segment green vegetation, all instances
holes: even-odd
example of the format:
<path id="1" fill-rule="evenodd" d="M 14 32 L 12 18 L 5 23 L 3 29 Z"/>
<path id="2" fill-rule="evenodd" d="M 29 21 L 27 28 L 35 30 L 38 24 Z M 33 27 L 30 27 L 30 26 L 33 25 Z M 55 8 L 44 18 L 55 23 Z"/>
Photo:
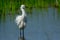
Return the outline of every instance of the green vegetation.
<path id="1" fill-rule="evenodd" d="M 18 10 L 21 4 L 25 4 L 28 8 L 35 7 L 37 8 L 42 7 L 54 7 L 56 4 L 56 0 L 0 0 L 0 14 L 3 13 L 3 14 L 12 12 L 12 14 L 16 13 L 14 12 Z M 57 6 L 59 6 L 60 2 L 60 0 L 57 0 L 58 4 Z"/>

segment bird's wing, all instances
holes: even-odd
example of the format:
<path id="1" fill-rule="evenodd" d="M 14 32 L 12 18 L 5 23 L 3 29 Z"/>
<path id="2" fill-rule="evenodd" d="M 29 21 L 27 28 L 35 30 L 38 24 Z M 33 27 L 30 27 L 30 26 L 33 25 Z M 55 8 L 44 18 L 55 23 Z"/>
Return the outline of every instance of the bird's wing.
<path id="1" fill-rule="evenodd" d="M 15 21 L 17 24 L 18 25 L 19 25 L 22 19 L 21 16 L 17 16 Z"/>

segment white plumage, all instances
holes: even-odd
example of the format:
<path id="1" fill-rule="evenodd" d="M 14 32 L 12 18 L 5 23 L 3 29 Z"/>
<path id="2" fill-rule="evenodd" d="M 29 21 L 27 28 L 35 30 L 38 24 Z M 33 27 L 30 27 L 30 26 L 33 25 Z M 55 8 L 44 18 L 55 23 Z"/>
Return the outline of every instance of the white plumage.
<path id="1" fill-rule="evenodd" d="M 24 9 L 25 7 L 25 5 L 21 5 L 20 10 L 21 8 L 22 15 L 18 15 L 16 18 L 15 22 L 16 22 L 20 29 L 25 27 L 26 25 L 26 20 L 27 22 L 26 18 L 26 14 Z"/>

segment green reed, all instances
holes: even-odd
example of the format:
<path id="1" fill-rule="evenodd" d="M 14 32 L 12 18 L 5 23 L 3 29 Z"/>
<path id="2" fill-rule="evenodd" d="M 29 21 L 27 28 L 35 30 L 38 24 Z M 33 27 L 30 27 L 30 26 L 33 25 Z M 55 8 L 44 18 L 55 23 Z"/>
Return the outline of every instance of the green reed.
<path id="1" fill-rule="evenodd" d="M 37 7 L 35 8 L 44 7 L 54 6 L 56 4 L 55 0 L 0 0 L 0 14 L 4 14 L 4 15 L 8 13 L 11 13 L 13 16 L 16 12 L 17 11 L 18 11 L 21 4 L 25 4 L 28 8 Z M 60 1 L 58 1 L 59 3 L 60 5 Z"/>

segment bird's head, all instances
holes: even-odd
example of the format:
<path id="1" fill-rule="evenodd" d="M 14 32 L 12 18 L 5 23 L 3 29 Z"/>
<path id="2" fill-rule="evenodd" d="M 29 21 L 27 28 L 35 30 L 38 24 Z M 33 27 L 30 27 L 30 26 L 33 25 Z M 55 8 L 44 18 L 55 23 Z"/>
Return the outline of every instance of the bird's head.
<path id="1" fill-rule="evenodd" d="M 21 5 L 20 9 L 21 7 L 21 9 L 25 9 L 25 5 Z"/>

